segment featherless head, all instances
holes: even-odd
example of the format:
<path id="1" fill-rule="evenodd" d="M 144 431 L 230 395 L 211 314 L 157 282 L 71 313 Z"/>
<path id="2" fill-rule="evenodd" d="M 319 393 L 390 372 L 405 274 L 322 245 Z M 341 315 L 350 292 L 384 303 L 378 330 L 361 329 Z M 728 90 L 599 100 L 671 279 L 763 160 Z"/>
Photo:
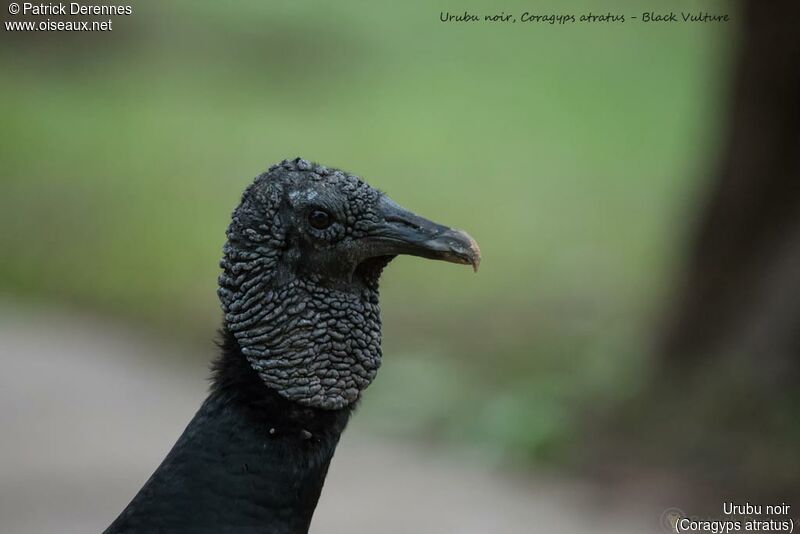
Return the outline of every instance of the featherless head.
<path id="1" fill-rule="evenodd" d="M 399 253 L 472 265 L 476 271 L 481 257 L 477 244 L 467 233 L 431 222 L 404 209 L 354 175 L 299 159 L 283 161 L 257 177 L 244 193 L 238 207 L 234 210 L 223 252 L 218 292 L 224 314 L 225 327 L 235 336 L 241 350 L 265 384 L 287 398 L 309 407 L 338 409 L 352 404 L 373 380 L 381 361 L 378 282 L 382 269 Z"/>

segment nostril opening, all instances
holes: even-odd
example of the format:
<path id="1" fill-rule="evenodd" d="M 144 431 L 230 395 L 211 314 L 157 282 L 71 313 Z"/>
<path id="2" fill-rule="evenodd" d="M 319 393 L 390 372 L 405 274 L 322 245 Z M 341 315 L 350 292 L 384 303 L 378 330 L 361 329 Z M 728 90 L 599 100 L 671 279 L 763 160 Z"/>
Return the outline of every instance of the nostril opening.
<path id="1" fill-rule="evenodd" d="M 415 224 L 399 216 L 390 215 L 385 217 L 385 220 L 388 222 L 397 223 L 410 228 L 417 230 L 422 229 L 422 225 Z"/>

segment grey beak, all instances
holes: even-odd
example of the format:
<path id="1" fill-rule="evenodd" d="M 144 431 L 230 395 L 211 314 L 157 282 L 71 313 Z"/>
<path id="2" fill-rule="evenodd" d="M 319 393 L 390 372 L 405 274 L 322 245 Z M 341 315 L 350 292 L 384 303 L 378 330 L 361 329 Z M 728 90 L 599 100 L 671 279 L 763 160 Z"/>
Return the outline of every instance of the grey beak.
<path id="1" fill-rule="evenodd" d="M 419 216 L 403 208 L 386 197 L 381 200 L 380 209 L 383 220 L 370 231 L 370 235 L 365 239 L 372 255 L 392 255 L 405 254 L 455 263 L 472 265 L 476 273 L 480 264 L 481 256 L 480 249 L 476 241 L 466 232 L 439 224 Z"/>

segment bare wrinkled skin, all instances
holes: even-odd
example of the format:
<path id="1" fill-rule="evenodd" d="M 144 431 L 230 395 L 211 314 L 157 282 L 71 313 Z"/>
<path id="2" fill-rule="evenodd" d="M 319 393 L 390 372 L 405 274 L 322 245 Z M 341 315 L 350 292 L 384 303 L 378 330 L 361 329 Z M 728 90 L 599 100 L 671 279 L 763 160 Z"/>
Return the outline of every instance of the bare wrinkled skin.
<path id="1" fill-rule="evenodd" d="M 348 254 L 349 246 L 377 224 L 376 207 L 382 194 L 354 176 L 297 159 L 283 162 L 256 178 L 243 194 L 241 204 L 234 210 L 223 252 L 218 293 L 224 314 L 225 327 L 236 337 L 243 353 L 265 383 L 285 397 L 303 405 L 326 409 L 338 409 L 353 403 L 374 378 L 381 361 L 380 311 L 378 301 L 378 276 L 388 259 L 367 267 L 357 266 Z M 316 231 L 305 225 L 306 213 L 314 206 L 321 206 L 335 215 L 336 222 L 326 230 Z"/>

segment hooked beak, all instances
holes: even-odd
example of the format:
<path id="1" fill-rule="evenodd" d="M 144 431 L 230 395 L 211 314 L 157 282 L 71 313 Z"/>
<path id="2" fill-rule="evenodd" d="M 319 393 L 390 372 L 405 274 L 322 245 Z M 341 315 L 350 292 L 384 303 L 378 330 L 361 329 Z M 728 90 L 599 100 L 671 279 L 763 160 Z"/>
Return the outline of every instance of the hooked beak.
<path id="1" fill-rule="evenodd" d="M 388 198 L 384 196 L 380 202 L 380 213 L 383 219 L 370 232 L 364 240 L 371 256 L 404 254 L 462 264 L 470 264 L 477 273 L 482 255 L 477 242 L 466 232 L 441 225 L 419 216 L 403 208 Z"/>

